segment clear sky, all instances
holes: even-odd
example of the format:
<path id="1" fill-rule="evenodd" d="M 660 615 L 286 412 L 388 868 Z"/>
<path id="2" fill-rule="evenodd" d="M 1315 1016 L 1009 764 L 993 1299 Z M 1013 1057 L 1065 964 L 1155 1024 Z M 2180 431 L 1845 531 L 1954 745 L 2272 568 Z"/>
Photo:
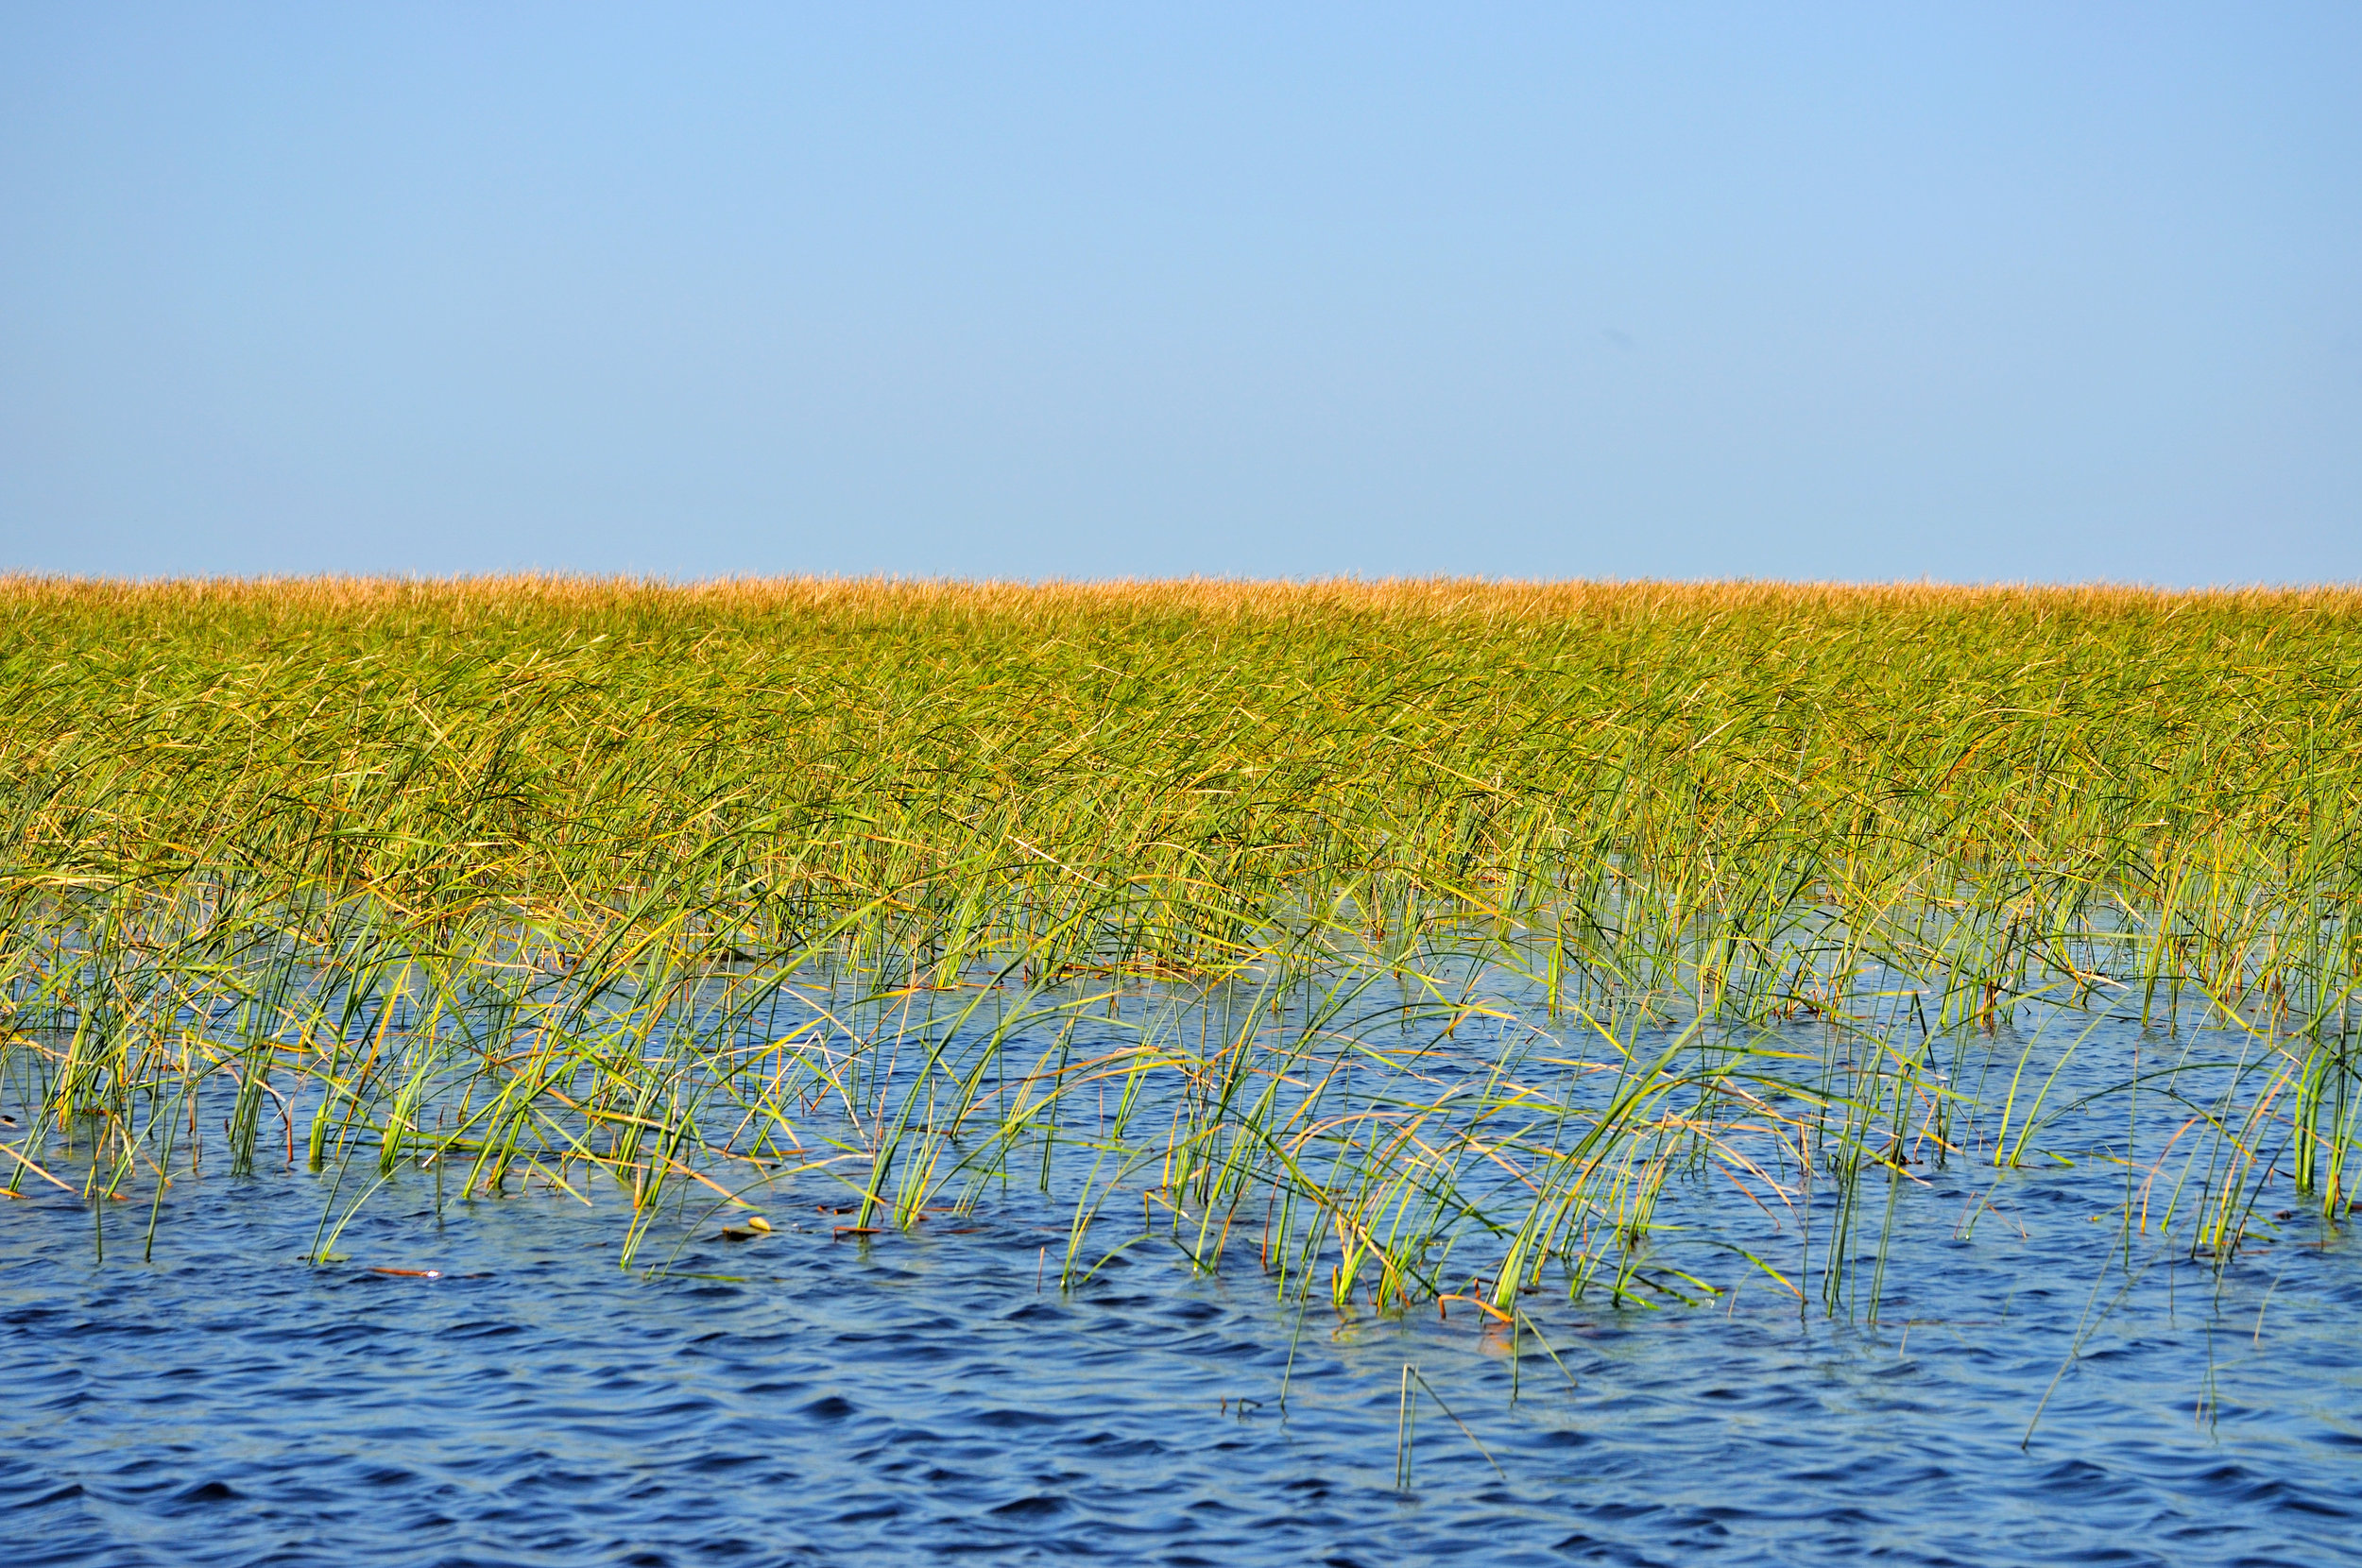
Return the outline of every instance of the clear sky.
<path id="1" fill-rule="evenodd" d="M 0 567 L 112 574 L 556 569 L 684 576 L 796 571 L 1015 576 L 1397 574 L 2218 582 L 2362 580 L 2362 5 L 1372 6 L 73 5 L 0 0 Z"/>

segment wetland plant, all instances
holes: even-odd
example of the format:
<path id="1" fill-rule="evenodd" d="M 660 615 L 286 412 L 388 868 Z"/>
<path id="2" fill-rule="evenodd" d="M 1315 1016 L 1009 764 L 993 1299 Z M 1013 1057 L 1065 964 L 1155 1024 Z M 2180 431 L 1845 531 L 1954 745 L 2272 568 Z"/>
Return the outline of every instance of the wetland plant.
<path id="1" fill-rule="evenodd" d="M 2126 1228 L 2228 1256 L 2274 1188 L 2333 1221 L 2353 1202 L 2362 594 L 1469 583 L 971 585 L 796 581 L 678 587 L 562 579 L 121 584 L 20 578 L 0 583 L 0 1063 L 6 1192 L 43 1184 L 141 1211 L 150 1245 L 169 1184 L 283 1165 L 320 1175 L 319 1259 L 384 1185 L 431 1172 L 439 1202 L 536 1187 L 631 1208 L 630 1265 L 660 1215 L 708 1212 L 747 1236 L 792 1180 L 859 1236 L 909 1228 L 1036 1188 L 1066 1218 L 1057 1280 L 1071 1289 L 1142 1245 L 1210 1272 L 1252 1259 L 1284 1295 L 1387 1309 L 1459 1304 L 1522 1335 L 1521 1292 L 1550 1287 L 1647 1303 L 1707 1298 L 1751 1277 L 1826 1311 L 1876 1318 L 1898 1197 L 1926 1165 L 2023 1167 L 2121 1102 Z M 1676 1183 L 1762 1211 L 1772 1236 L 1682 1245 L 1659 1207 Z M 2152 1044 L 2096 1089 L 2070 1065 L 2106 1019 Z"/>

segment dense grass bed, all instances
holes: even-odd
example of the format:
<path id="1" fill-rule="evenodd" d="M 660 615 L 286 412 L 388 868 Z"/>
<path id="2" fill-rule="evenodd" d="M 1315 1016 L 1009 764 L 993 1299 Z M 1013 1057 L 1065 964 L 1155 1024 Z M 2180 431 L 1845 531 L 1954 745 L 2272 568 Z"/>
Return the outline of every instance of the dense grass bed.
<path id="1" fill-rule="evenodd" d="M 801 580 L 670 587 L 569 579 L 124 584 L 15 578 L 0 591 L 0 996 L 11 1126 L 1 1182 L 162 1203 L 167 1177 L 284 1161 L 328 1179 L 318 1256 L 379 1181 L 423 1160 L 458 1193 L 539 1185 L 648 1213 L 693 1193 L 759 1230 L 761 1194 L 796 1171 L 839 1184 L 850 1231 L 907 1226 L 1036 1176 L 1073 1216 L 1064 1278 L 1088 1277 L 1112 1193 L 1208 1270 L 1246 1251 L 1275 1275 L 1396 1304 L 1466 1295 L 1499 1315 L 1532 1284 L 1682 1295 L 1722 1287 L 1652 1253 L 1667 1181 L 1726 1177 L 1774 1217 L 1811 1184 L 1972 1158 L 2010 1166 L 2052 1148 L 2060 1074 L 2086 1017 L 2180 1044 L 2111 1082 L 2153 1089 L 2165 1121 L 2125 1120 L 2126 1224 L 2234 1252 L 2270 1190 L 2334 1216 L 2353 1198 L 2354 902 L 2362 869 L 2362 593 L 1464 583 L 948 585 Z M 1826 1303 L 1849 1303 L 1841 1236 L 1819 1259 Z M 1807 1274 L 1736 1248 L 1801 1302 Z M 1964 1049 L 2005 1057 L 1964 1087 Z"/>

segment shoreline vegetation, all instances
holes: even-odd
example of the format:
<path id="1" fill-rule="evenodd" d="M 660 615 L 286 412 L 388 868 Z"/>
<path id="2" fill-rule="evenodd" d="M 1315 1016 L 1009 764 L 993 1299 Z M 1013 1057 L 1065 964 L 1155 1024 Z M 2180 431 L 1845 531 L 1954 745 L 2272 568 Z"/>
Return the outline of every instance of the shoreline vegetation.
<path id="1" fill-rule="evenodd" d="M 1802 1253 L 1723 1243 L 1745 1275 L 1836 1312 L 1877 1314 L 1885 1236 L 1916 1167 L 2060 1160 L 2067 1111 L 2107 1105 L 2129 1235 L 2227 1258 L 2272 1207 L 2341 1220 L 2356 1195 L 2355 991 L 2362 982 L 2362 591 L 1417 582 L 1010 585 L 779 579 L 686 586 L 553 577 L 122 583 L 0 577 L 0 1191 L 52 1190 L 135 1204 L 151 1246 L 168 1185 L 206 1168 L 319 1171 L 321 1261 L 371 1192 L 424 1169 L 451 1200 L 534 1186 L 645 1216 L 692 1214 L 760 1238 L 761 1205 L 791 1180 L 824 1185 L 849 1235 L 881 1235 L 1036 1185 L 1071 1219 L 1058 1281 L 1074 1287 L 1142 1237 L 1176 1245 L 1198 1269 L 1262 1268 L 1283 1294 L 1470 1308 L 1516 1328 L 1520 1292 L 1546 1286 L 1651 1304 L 1730 1288 L 1677 1257 L 1657 1207 L 1669 1186 L 1715 1183 Z M 2092 1088 L 2078 1045 L 2102 1023 L 2156 1044 Z"/>

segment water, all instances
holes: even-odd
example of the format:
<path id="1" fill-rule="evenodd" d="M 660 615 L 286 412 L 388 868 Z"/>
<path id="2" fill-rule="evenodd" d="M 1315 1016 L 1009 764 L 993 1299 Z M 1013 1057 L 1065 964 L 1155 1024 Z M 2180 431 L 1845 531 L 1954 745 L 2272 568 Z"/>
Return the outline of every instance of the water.
<path id="1" fill-rule="evenodd" d="M 1201 1563 L 1573 1562 L 2243 1563 L 2362 1561 L 2362 1258 L 2349 1236 L 2292 1218 L 2224 1267 L 2106 1230 L 2122 1176 L 2090 1165 L 2007 1175 L 1962 1166 L 1908 1190 L 1877 1325 L 1830 1320 L 1763 1279 L 1706 1306 L 1656 1311 L 1527 1298 L 1557 1358 L 1458 1307 L 1389 1316 L 1279 1302 L 1252 1263 L 1212 1279 L 1137 1247 L 1069 1299 L 1055 1286 L 1064 1225 L 1017 1193 L 906 1236 L 835 1238 L 821 1186 L 773 1195 L 773 1235 L 730 1244 L 702 1226 L 656 1280 L 616 1267 L 624 1208 L 540 1195 L 436 1205 L 430 1181 L 408 1171 L 344 1234 L 345 1264 L 306 1266 L 322 1195 L 315 1178 L 287 1172 L 176 1185 L 150 1263 L 139 1261 L 145 1204 L 111 1205 L 100 1262 L 90 1207 L 37 1182 L 0 1213 L 0 1535 L 9 1563 L 820 1563 L 983 1559 Z M 1404 1364 L 1413 1364 L 1486 1452 L 1421 1392 L 1407 1491 L 1395 1488 Z"/>

